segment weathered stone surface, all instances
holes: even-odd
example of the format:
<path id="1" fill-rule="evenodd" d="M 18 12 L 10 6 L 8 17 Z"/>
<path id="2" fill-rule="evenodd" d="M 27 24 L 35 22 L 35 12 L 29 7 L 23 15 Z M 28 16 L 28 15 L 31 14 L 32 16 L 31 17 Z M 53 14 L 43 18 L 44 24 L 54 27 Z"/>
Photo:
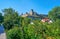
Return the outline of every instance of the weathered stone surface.
<path id="1" fill-rule="evenodd" d="M 5 33 L 1 33 L 0 35 L 0 39 L 6 39 L 6 34 Z"/>

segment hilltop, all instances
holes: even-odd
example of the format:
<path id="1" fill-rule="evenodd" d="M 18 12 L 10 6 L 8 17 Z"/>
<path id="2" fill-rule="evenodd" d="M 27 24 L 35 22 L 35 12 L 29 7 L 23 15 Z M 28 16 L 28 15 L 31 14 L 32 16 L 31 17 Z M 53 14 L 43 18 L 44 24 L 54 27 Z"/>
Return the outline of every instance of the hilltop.
<path id="1" fill-rule="evenodd" d="M 26 17 L 34 19 L 41 19 L 49 16 L 44 14 L 39 14 L 32 9 L 31 8 L 30 12 L 26 12 L 24 15 L 22 12 L 21 16 L 24 17 Z"/>

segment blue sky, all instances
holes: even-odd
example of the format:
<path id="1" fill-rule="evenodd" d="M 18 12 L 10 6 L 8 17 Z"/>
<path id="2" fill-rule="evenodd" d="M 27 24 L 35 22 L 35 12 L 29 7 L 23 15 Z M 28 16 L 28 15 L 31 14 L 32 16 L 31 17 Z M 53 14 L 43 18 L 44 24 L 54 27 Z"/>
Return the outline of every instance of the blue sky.
<path id="1" fill-rule="evenodd" d="M 48 14 L 48 10 L 49 12 L 53 7 L 58 6 L 60 6 L 60 0 L 0 0 L 0 11 L 1 13 L 1 9 L 7 8 L 11 8 L 10 7 L 14 9 L 19 12 L 19 14 L 23 13 L 28 12 L 31 10 L 29 9 L 34 9 L 34 11 L 38 12 L 40 14 Z"/>

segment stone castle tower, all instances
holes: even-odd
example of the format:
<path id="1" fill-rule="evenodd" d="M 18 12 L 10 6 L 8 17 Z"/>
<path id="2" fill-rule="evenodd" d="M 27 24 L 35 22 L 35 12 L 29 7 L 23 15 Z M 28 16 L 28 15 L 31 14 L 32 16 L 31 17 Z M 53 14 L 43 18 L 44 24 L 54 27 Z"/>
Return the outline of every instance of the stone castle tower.
<path id="1" fill-rule="evenodd" d="M 34 12 L 32 8 L 31 11 L 28 13 L 32 16 L 34 13 Z"/>

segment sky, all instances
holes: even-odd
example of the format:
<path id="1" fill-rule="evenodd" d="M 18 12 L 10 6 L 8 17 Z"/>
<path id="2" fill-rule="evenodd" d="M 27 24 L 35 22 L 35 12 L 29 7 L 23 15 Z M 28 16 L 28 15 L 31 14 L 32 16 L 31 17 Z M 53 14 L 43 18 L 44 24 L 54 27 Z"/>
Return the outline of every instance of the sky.
<path id="1" fill-rule="evenodd" d="M 28 12 L 32 9 L 38 13 L 39 14 L 48 14 L 49 11 L 53 8 L 57 6 L 60 6 L 60 0 L 0 0 L 0 11 L 1 13 L 2 9 L 8 8 L 12 8 L 16 10 L 16 12 L 17 10 L 20 15 L 21 13 L 25 14 L 25 12 Z"/>

